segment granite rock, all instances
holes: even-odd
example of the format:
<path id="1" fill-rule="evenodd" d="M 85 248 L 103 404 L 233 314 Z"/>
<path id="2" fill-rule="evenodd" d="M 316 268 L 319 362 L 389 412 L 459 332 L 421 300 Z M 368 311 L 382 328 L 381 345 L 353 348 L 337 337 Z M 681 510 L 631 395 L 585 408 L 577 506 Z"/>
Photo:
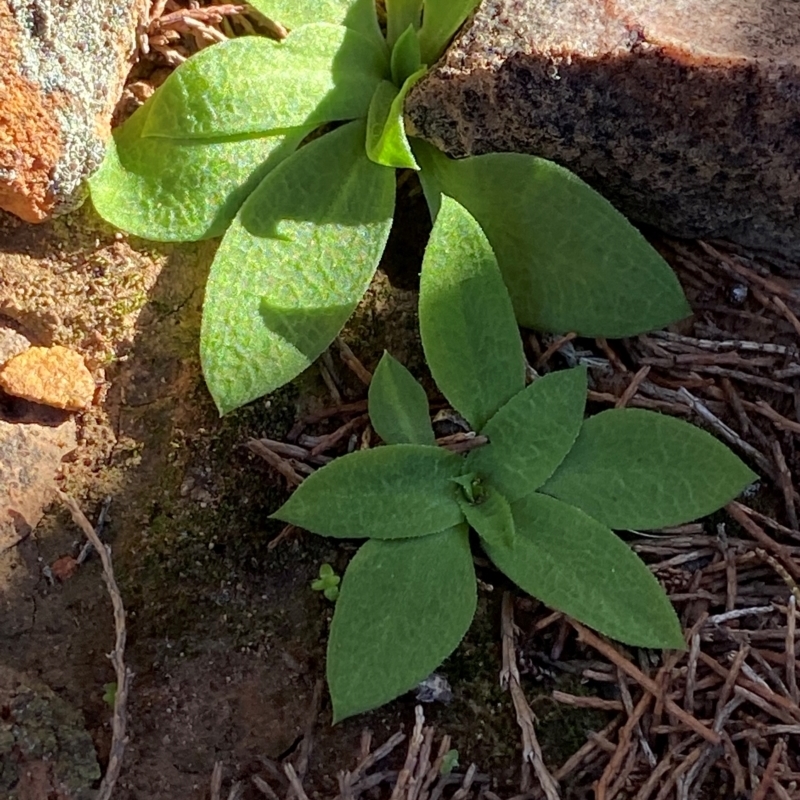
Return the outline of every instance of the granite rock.
<path id="1" fill-rule="evenodd" d="M 82 202 L 84 179 L 99 165 L 110 130 L 111 114 L 121 94 L 135 46 L 135 32 L 145 12 L 148 0 L 0 0 L 0 207 L 30 222 L 39 222 L 53 214 L 69 210 Z"/>
<path id="2" fill-rule="evenodd" d="M 753 249 L 774 251 L 792 259 L 800 256 L 800 17 L 796 0 L 759 3 L 741 0 L 485 0 L 435 69 L 413 89 L 406 103 L 410 133 L 428 140 L 453 156 L 511 150 L 550 158 L 576 172 L 631 218 L 680 237 L 725 238 Z"/>

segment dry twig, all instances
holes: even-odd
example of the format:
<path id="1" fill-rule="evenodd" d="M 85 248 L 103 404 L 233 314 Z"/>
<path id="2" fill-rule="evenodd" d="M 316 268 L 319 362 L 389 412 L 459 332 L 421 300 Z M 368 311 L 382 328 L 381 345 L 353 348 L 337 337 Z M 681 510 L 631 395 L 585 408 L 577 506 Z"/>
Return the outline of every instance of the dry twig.
<path id="1" fill-rule="evenodd" d="M 509 690 L 515 710 L 518 724 L 521 728 L 523 747 L 523 763 L 529 762 L 532 766 L 547 800 L 560 800 L 560 795 L 558 785 L 544 764 L 541 748 L 535 733 L 533 714 L 521 688 L 515 650 L 515 627 L 513 619 L 513 596 L 507 592 L 503 594 L 502 607 L 502 643 L 503 665 L 500 677 L 501 686 Z"/>
<path id="2" fill-rule="evenodd" d="M 97 551 L 101 561 L 104 579 L 111 601 L 114 615 L 115 633 L 115 646 L 109 657 L 116 673 L 117 685 L 115 696 L 112 723 L 112 739 L 107 769 L 97 793 L 96 800 L 110 800 L 121 770 L 127 739 L 127 702 L 132 674 L 125 665 L 125 650 L 127 634 L 125 609 L 116 581 L 109 550 L 102 544 L 93 527 L 74 499 L 57 489 L 59 497 L 70 512 L 73 520 L 81 529 Z"/>

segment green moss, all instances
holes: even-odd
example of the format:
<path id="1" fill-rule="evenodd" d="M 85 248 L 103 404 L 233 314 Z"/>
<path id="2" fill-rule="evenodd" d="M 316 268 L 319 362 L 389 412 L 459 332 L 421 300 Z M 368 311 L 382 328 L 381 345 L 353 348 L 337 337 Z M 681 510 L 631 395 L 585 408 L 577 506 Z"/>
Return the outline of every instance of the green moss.
<path id="1" fill-rule="evenodd" d="M 454 693 L 453 703 L 438 714 L 438 725 L 453 737 L 453 746 L 459 748 L 460 762 L 467 764 L 474 760 L 482 770 L 495 775 L 518 763 L 520 737 L 510 696 L 500 685 L 499 678 L 501 668 L 500 609 L 503 592 L 495 591 L 480 594 L 474 620 L 461 645 L 438 671 L 447 676 Z"/>
<path id="2" fill-rule="evenodd" d="M 497 590 L 480 596 L 475 619 L 462 644 L 438 671 L 447 676 L 454 691 L 454 702 L 436 713 L 437 725 L 453 736 L 454 744 L 460 751 L 462 763 L 477 762 L 484 771 L 496 776 L 507 776 L 510 786 L 519 779 L 518 771 L 521 755 L 521 735 L 510 694 L 500 686 L 499 676 L 502 665 L 500 627 L 502 591 Z M 536 732 L 546 763 L 554 768 L 559 766 L 585 743 L 587 732 L 600 730 L 610 719 L 609 713 L 569 707 L 552 700 L 552 691 L 556 689 L 581 696 L 592 694 L 576 675 L 559 674 L 555 681 L 548 680 L 538 683 L 523 676 L 523 692 L 536 717 Z"/>
<path id="3" fill-rule="evenodd" d="M 576 675 L 560 674 L 555 686 L 551 685 L 533 701 L 529 701 L 537 717 L 537 735 L 542 745 L 544 757 L 547 763 L 554 767 L 560 766 L 586 742 L 588 731 L 599 731 L 609 722 L 613 715 L 606 712 L 590 709 L 574 708 L 557 702 L 550 696 L 553 689 L 580 696 L 588 696 L 592 694 Z M 526 693 L 530 689 L 526 686 Z"/>
<path id="4" fill-rule="evenodd" d="M 47 763 L 55 780 L 71 790 L 70 797 L 85 799 L 92 796 L 91 787 L 99 778 L 101 773 L 91 738 L 85 727 L 85 722 L 81 713 L 53 693 L 50 689 L 25 675 L 7 671 L 0 667 L 0 683 L 5 690 L 3 715 L 0 719 L 0 752 L 5 755 L 14 753 L 13 757 L 0 759 L 0 790 L 4 790 L 3 797 L 13 799 L 32 796 L 20 789 L 20 773 L 27 763 L 40 762 Z"/>
<path id="5" fill-rule="evenodd" d="M 146 411 L 149 428 L 159 441 L 154 463 L 145 473 L 155 478 L 138 490 L 146 515 L 136 537 L 127 537 L 120 561 L 122 587 L 134 616 L 134 635 L 150 639 L 171 639 L 188 652 L 210 637 L 237 649 L 253 649 L 274 640 L 313 652 L 315 659 L 322 656 L 324 615 L 329 610 L 308 587 L 322 560 L 337 561 L 340 551 L 324 539 L 307 535 L 269 552 L 268 545 L 283 525 L 267 518 L 284 500 L 287 494 L 283 481 L 244 447 L 248 439 L 265 435 L 283 439 L 297 416 L 298 390 L 290 386 L 219 419 L 205 391 L 198 389 L 193 408 L 193 430 L 182 430 L 172 414 L 155 415 L 152 407 Z"/>

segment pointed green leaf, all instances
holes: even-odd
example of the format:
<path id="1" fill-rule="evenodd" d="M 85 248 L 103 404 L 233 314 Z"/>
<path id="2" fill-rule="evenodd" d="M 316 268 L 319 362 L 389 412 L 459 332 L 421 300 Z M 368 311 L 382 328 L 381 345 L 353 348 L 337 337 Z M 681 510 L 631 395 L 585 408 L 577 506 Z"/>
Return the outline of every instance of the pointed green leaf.
<path id="1" fill-rule="evenodd" d="M 465 417 L 476 430 L 480 430 L 499 408 L 524 388 L 524 355 L 511 304 L 490 245 L 477 223 L 463 207 L 449 197 L 445 197 L 433 228 L 423 261 L 419 305 L 420 329 L 424 351 L 436 383 L 452 405 Z"/>
<path id="2" fill-rule="evenodd" d="M 405 133 L 403 114 L 403 103 L 408 92 L 415 82 L 425 73 L 425 69 L 420 69 L 406 80 L 399 91 L 391 81 L 384 81 L 377 87 L 370 103 L 368 115 L 366 148 L 369 158 L 375 162 L 388 167 L 418 169 Z"/>
<path id="3" fill-rule="evenodd" d="M 428 400 L 424 389 L 404 366 L 385 351 L 376 370 L 369 388 L 369 413 L 371 424 L 380 437 L 388 444 L 398 444 L 402 443 L 435 445 L 435 438 L 430 418 Z"/>
<path id="4" fill-rule="evenodd" d="M 362 33 L 376 40 L 383 40 L 377 18 L 374 0 L 250 0 L 249 4 L 264 15 L 291 30 L 307 24 L 326 23 L 345 26 Z"/>
<path id="5" fill-rule="evenodd" d="M 325 122 L 358 118 L 366 115 L 373 92 L 389 70 L 385 50 L 362 34 L 345 27 L 327 24 L 313 24 L 299 28 L 280 42 L 261 37 L 249 36 L 231 40 L 200 51 L 172 73 L 154 95 L 151 111 L 143 127 L 142 135 L 181 139 L 204 139 L 236 135 L 272 132 L 299 126 L 313 127 Z"/>
<path id="6" fill-rule="evenodd" d="M 585 421 L 573 448 L 541 491 L 578 507 L 604 524 L 617 529 L 646 529 L 681 524 L 712 513 L 734 498 L 758 477 L 725 446 L 705 431 L 678 419 L 639 409 L 613 409 L 601 413 Z"/>
<path id="7" fill-rule="evenodd" d="M 351 561 L 345 574 L 331 627 L 327 655 L 327 676 L 332 698 L 334 722 L 381 705 L 413 688 L 441 664 L 456 648 L 469 627 L 476 608 L 476 583 L 466 525 L 459 525 L 426 537 L 388 542 L 372 540 L 364 544 Z"/>
<path id="8" fill-rule="evenodd" d="M 387 40 L 389 47 L 394 49 L 397 43 L 410 25 L 415 32 L 420 28 L 423 0 L 386 0 L 387 32 Z"/>
<path id="9" fill-rule="evenodd" d="M 420 168 L 417 173 L 429 211 L 432 221 L 435 222 L 438 215 L 442 200 L 442 195 L 439 184 L 431 170 L 426 167 Z M 418 139 L 409 139 L 412 149 L 412 153 L 416 153 L 418 146 Z"/>
<path id="10" fill-rule="evenodd" d="M 510 503 L 537 489 L 550 477 L 572 447 L 581 429 L 586 397 L 586 370 L 581 367 L 548 374 L 540 378 L 506 403 L 487 423 L 480 432 L 489 438 L 489 444 L 474 450 L 468 455 L 466 469 L 483 476 L 493 486 L 497 487 Z"/>
<path id="11" fill-rule="evenodd" d="M 395 188 L 394 172 L 370 162 L 363 153 L 364 122 L 354 122 L 340 127 L 301 148 L 267 177 L 248 199 L 219 247 L 207 282 L 201 332 L 201 359 L 207 384 L 222 414 L 269 392 L 291 380 L 312 363 L 337 335 L 366 290 L 381 256 L 391 225 Z"/>
<path id="12" fill-rule="evenodd" d="M 369 537 L 379 539 L 391 539 L 417 537 L 443 530 L 464 521 L 456 497 L 458 489 L 451 480 L 460 473 L 464 461 L 446 449 L 422 445 L 399 444 L 369 450 L 359 451 L 334 460 L 308 477 L 281 508 L 271 516 L 322 535 L 347 538 Z"/>
<path id="13" fill-rule="evenodd" d="M 414 26 L 409 24 L 397 41 L 392 50 L 390 63 L 392 80 L 394 84 L 400 86 L 412 75 L 422 67 L 421 63 L 419 41 Z"/>
<path id="14" fill-rule="evenodd" d="M 425 0 L 424 7 L 422 25 L 419 36 L 422 49 L 422 59 L 424 63 L 433 64 L 439 57 L 452 38 L 470 14 L 478 5 L 481 0 Z"/>
<path id="15" fill-rule="evenodd" d="M 475 502 L 471 502 L 462 494 L 458 495 L 459 503 L 466 519 L 484 541 L 493 546 L 512 547 L 515 531 L 515 527 L 510 505 L 504 496 L 494 488 L 490 486 L 485 487 L 481 497 Z"/>
<path id="16" fill-rule="evenodd" d="M 168 141 L 142 137 L 141 133 L 152 106 L 152 98 L 115 131 L 100 168 L 89 181 L 93 204 L 100 215 L 113 225 L 132 234 L 157 241 L 192 241 L 219 236 L 224 232 L 246 198 L 269 171 L 294 151 L 309 129 L 297 129 L 284 136 L 224 139 L 204 142 L 190 141 Z"/>
<path id="17" fill-rule="evenodd" d="M 534 493 L 511 505 L 516 534 L 511 547 L 496 546 L 488 542 L 483 543 L 488 555 L 499 568 L 523 589 L 553 608 L 562 611 L 597 630 L 626 644 L 656 648 L 683 648 L 684 642 L 677 616 L 664 591 L 645 565 L 622 540 L 609 529 L 578 509 L 542 494 Z"/>
<path id="18" fill-rule="evenodd" d="M 463 497 L 466 498 L 468 502 L 473 503 L 482 498 L 485 493 L 482 481 L 475 473 L 461 473 L 450 480 L 454 483 L 461 487 Z"/>
<path id="19" fill-rule="evenodd" d="M 427 144 L 414 139 L 414 152 L 423 169 L 431 173 L 427 179 L 466 207 L 482 227 L 494 250 L 520 325 L 559 333 L 574 331 L 583 336 L 624 337 L 665 326 L 692 313 L 673 271 L 633 226 L 603 198 L 569 171 L 544 159 L 521 154 L 493 154 L 454 160 Z"/>

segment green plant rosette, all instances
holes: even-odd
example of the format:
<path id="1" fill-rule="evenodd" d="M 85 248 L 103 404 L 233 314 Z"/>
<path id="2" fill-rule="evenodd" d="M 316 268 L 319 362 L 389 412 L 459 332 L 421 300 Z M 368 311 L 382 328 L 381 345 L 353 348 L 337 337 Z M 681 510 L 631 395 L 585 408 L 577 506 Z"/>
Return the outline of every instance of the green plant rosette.
<path id="1" fill-rule="evenodd" d="M 551 373 L 525 386 L 524 359 L 512 305 L 490 242 L 481 226 L 462 204 L 445 195 L 441 200 L 422 268 L 419 310 L 423 348 L 434 379 L 449 402 L 489 443 L 462 457 L 436 446 L 423 391 L 400 362 L 384 354 L 369 390 L 369 415 L 387 445 L 338 458 L 309 477 L 273 516 L 325 536 L 368 539 L 345 572 L 328 645 L 327 672 L 336 721 L 382 704 L 417 685 L 455 649 L 469 626 L 475 609 L 475 584 L 467 530 L 472 527 L 491 561 L 521 588 L 551 606 L 626 644 L 652 648 L 683 648 L 681 627 L 667 596 L 649 569 L 612 529 L 654 528 L 691 521 L 722 507 L 757 477 L 717 439 L 685 422 L 641 409 L 610 410 L 584 420 L 588 373 L 581 367 Z"/>
<path id="2" fill-rule="evenodd" d="M 389 0 L 385 35 L 380 29 L 373 0 L 254 0 L 252 7 L 290 29 L 282 42 L 251 35 L 205 48 L 176 69 L 150 99 L 116 130 L 100 169 L 90 181 L 91 197 L 100 215 L 126 232 L 158 241 L 191 241 L 222 236 L 205 289 L 200 348 L 204 378 L 220 412 L 226 413 L 287 383 L 310 365 L 331 343 L 361 299 L 380 261 L 393 220 L 396 168 L 418 169 L 434 217 L 445 195 L 457 199 L 480 224 L 496 257 L 519 323 L 542 330 L 614 337 L 655 329 L 690 313 L 675 275 L 639 233 L 598 194 L 569 172 L 545 160 L 518 154 L 493 154 L 454 161 L 424 142 L 406 138 L 403 107 L 407 95 L 476 7 L 477 0 Z"/>

